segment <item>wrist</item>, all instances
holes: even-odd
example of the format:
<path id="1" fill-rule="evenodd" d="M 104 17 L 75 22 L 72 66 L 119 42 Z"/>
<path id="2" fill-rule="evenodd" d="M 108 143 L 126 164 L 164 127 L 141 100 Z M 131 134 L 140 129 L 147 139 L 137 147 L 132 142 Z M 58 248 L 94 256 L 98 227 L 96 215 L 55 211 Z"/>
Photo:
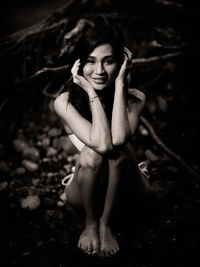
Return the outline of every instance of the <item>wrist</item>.
<path id="1" fill-rule="evenodd" d="M 122 88 L 123 89 L 126 85 L 126 81 L 125 83 L 124 79 L 116 79 L 115 84 L 116 88 Z"/>
<path id="2" fill-rule="evenodd" d="M 91 98 L 97 95 L 95 89 L 94 91 L 93 87 L 89 87 L 87 90 L 88 97 Z"/>

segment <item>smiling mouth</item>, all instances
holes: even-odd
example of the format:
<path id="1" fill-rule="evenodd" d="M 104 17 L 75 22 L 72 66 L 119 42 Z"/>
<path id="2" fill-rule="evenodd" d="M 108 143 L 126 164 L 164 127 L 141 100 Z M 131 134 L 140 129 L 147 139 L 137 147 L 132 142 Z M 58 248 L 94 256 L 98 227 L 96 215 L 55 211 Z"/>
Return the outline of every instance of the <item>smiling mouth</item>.
<path id="1" fill-rule="evenodd" d="M 104 84 L 106 82 L 106 78 L 93 78 L 93 81 L 97 84 Z"/>

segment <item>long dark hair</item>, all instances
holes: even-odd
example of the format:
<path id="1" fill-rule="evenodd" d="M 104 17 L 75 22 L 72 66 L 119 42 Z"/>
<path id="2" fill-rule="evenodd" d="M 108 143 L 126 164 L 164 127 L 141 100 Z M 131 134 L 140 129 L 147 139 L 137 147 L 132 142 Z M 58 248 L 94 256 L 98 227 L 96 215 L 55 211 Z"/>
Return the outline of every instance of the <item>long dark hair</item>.
<path id="1" fill-rule="evenodd" d="M 98 46 L 103 44 L 108 43 L 112 46 L 114 53 L 115 58 L 118 66 L 118 70 L 119 70 L 123 61 L 124 55 L 124 37 L 120 29 L 116 25 L 114 26 L 101 23 L 91 27 L 85 31 L 79 40 L 74 50 L 73 55 L 74 62 L 76 59 L 80 59 L 81 63 L 79 70 L 80 74 L 82 74 L 82 70 L 85 63 L 89 54 Z M 69 91 L 69 100 L 72 104 L 81 114 L 84 117 L 91 121 L 91 113 L 89 107 L 89 102 L 87 93 L 81 88 L 77 85 L 73 83 L 72 78 L 68 83 L 66 90 Z M 106 90 L 102 90 L 100 91 L 96 90 L 97 95 L 98 94 L 105 106 L 105 110 L 108 117 L 111 117 L 112 107 L 114 95 L 114 86 L 112 85 Z"/>

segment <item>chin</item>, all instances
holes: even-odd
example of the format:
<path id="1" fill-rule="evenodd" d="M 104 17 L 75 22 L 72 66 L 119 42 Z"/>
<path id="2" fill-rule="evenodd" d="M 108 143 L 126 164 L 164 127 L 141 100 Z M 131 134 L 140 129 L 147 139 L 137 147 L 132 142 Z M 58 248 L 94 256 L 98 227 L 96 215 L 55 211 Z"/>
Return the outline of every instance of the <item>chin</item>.
<path id="1" fill-rule="evenodd" d="M 104 89 L 108 86 L 104 84 L 93 84 L 93 88 L 96 90 L 100 90 L 99 91 Z"/>
<path id="2" fill-rule="evenodd" d="M 110 83 L 108 82 L 100 84 L 94 83 L 92 83 L 92 85 L 95 90 L 100 90 L 98 91 L 103 90 L 110 86 Z"/>

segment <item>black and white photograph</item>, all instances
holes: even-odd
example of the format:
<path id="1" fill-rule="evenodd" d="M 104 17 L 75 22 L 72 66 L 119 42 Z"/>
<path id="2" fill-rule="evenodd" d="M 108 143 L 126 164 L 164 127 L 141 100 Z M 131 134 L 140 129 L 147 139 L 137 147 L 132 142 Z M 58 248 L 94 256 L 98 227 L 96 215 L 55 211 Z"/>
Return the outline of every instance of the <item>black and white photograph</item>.
<path id="1" fill-rule="evenodd" d="M 200 266 L 199 250 L 200 246 L 200 103 L 199 97 L 200 59 L 200 9 L 197 1 L 164 0 L 17 0 L 2 1 L 0 13 L 0 193 L 0 266 L 5 267 L 194 267 Z"/>

